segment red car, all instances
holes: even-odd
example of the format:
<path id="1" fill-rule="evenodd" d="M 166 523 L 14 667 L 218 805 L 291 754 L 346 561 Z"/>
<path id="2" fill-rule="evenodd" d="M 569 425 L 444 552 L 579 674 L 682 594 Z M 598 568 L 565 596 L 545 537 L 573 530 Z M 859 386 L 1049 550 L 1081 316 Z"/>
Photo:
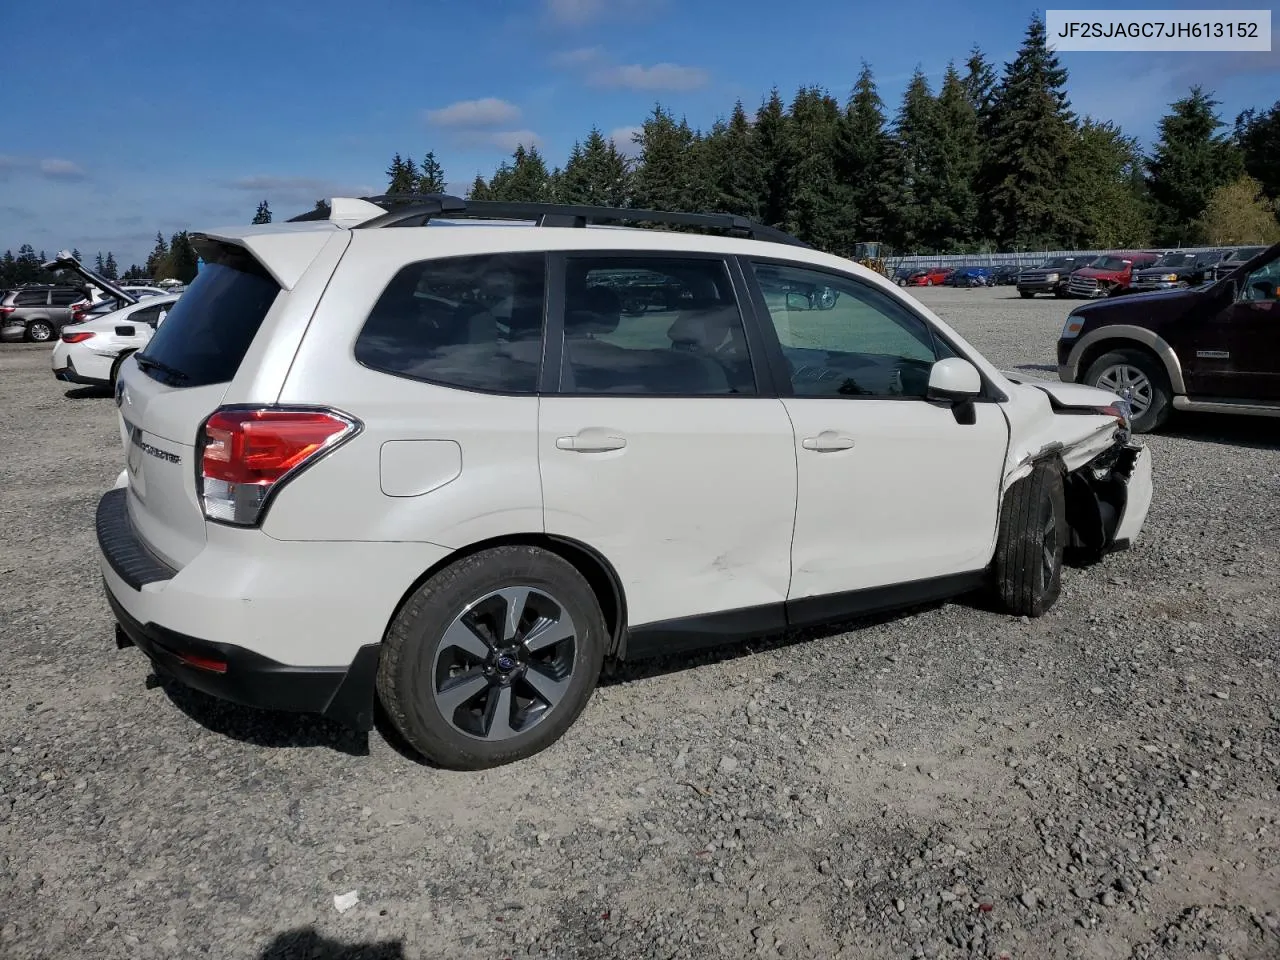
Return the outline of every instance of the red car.
<path id="1" fill-rule="evenodd" d="M 1146 251 L 1136 251 L 1101 255 L 1072 273 L 1066 291 L 1068 296 L 1076 298 L 1088 298 L 1105 297 L 1127 292 L 1136 271 L 1150 266 L 1160 259 L 1163 254 Z"/>
<path id="2" fill-rule="evenodd" d="M 906 286 L 932 286 L 943 285 L 950 276 L 955 272 L 955 268 L 947 267 L 932 267 L 915 271 L 906 281 Z"/>

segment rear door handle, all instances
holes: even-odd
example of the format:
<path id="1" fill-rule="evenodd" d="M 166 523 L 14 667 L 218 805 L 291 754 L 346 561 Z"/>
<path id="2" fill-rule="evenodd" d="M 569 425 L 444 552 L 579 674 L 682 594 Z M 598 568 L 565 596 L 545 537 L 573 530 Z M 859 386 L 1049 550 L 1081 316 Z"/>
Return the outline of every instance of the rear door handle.
<path id="1" fill-rule="evenodd" d="M 810 437 L 802 439 L 802 447 L 807 450 L 822 452 L 830 452 L 850 449 L 855 446 L 855 439 L 829 430 L 821 433 L 815 437 Z"/>
<path id="2" fill-rule="evenodd" d="M 576 452 L 604 452 L 620 450 L 626 447 L 627 442 L 624 437 L 592 433 L 585 431 L 577 435 L 561 437 L 556 440 L 557 449 Z"/>

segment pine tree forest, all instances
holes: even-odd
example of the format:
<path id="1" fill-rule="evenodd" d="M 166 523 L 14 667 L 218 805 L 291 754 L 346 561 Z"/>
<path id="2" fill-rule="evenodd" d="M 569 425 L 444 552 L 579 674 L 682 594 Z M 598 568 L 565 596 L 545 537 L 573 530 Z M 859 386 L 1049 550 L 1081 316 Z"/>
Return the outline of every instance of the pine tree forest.
<path id="1" fill-rule="evenodd" d="M 1107 249 L 1268 243 L 1280 239 L 1280 103 L 1244 110 L 1230 123 L 1220 115 L 1213 93 L 1196 85 L 1169 106 L 1149 150 L 1107 119 L 1076 115 L 1068 97 L 1068 73 L 1047 45 L 1043 20 L 1033 16 L 1015 58 L 1000 69 L 976 46 L 962 63 L 950 62 L 936 91 L 918 69 L 895 109 L 885 103 L 866 62 L 844 98 L 818 87 L 803 87 L 788 98 L 777 89 L 766 92 L 754 110 L 739 101 L 707 129 L 697 129 L 663 104 L 655 104 L 631 144 L 617 145 L 594 126 L 570 150 L 562 165 L 551 164 L 535 144 L 521 145 L 489 175 L 477 171 L 464 192 L 471 199 L 554 202 L 636 208 L 734 213 L 778 227 L 823 250 L 848 257 L 859 241 L 879 241 L 895 254 L 951 254 L 1057 249 Z M 112 251 L 95 254 L 94 262 L 107 277 L 191 280 L 196 258 L 184 231 L 165 239 L 161 234 L 147 262 L 120 273 Z M 429 194 L 448 190 L 445 170 L 433 151 L 418 160 L 396 153 L 385 171 L 388 194 Z M 0 287 L 52 279 L 40 269 L 45 256 L 26 245 L 0 255 Z M 273 214 L 264 199 L 251 222 L 270 223 Z"/>

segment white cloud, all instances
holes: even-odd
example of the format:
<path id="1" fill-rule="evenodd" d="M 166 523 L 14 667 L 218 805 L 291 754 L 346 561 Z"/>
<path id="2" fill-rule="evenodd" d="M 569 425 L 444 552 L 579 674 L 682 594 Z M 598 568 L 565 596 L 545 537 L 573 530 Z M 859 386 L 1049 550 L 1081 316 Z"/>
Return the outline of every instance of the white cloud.
<path id="1" fill-rule="evenodd" d="M 572 49 L 560 52 L 553 56 L 552 62 L 559 66 L 575 66 L 599 62 L 605 57 L 603 48 L 596 46 Z"/>
<path id="2" fill-rule="evenodd" d="M 546 6 L 548 14 L 555 20 L 561 23 L 579 26 L 591 21 L 602 15 L 609 5 L 603 0 L 547 0 Z"/>
<path id="3" fill-rule="evenodd" d="M 608 134 L 608 138 L 613 142 L 618 151 L 629 157 L 639 156 L 640 146 L 634 142 L 634 137 L 641 132 L 642 126 L 623 126 L 614 129 Z"/>
<path id="4" fill-rule="evenodd" d="M 367 196 L 377 192 L 375 188 L 368 185 L 354 185 L 320 178 L 264 175 L 252 175 L 238 178 L 223 184 L 232 189 L 265 197 L 312 202 L 317 199 L 338 196 Z"/>
<path id="5" fill-rule="evenodd" d="M 701 68 L 684 66 L 671 63 L 660 63 L 648 66 L 636 64 L 611 66 L 593 71 L 587 79 L 598 86 L 621 87 L 634 90 L 655 91 L 679 91 L 696 89 L 706 84 L 709 78 L 708 73 Z"/>
<path id="6" fill-rule="evenodd" d="M 78 165 L 71 161 L 58 158 L 47 158 L 40 161 L 39 168 L 41 175 L 48 179 L 63 180 L 80 180 L 86 177 L 85 171 Z"/>
<path id="7" fill-rule="evenodd" d="M 497 98 L 489 97 L 480 99 L 459 101 L 442 108 L 425 111 L 427 121 L 438 126 L 455 127 L 488 127 L 508 125 L 519 120 L 521 113 L 520 109 L 510 102 Z"/>
<path id="8" fill-rule="evenodd" d="M 77 181 L 86 179 L 87 173 L 81 166 L 69 160 L 58 158 L 46 158 L 40 159 L 29 157 L 10 155 L 0 155 L 0 179 L 6 179 L 10 174 L 32 173 L 49 180 L 62 181 Z"/>
<path id="9" fill-rule="evenodd" d="M 497 147 L 506 152 L 513 152 L 517 146 L 532 147 L 542 147 L 543 138 L 533 130 L 523 129 L 521 130 L 491 131 L 465 131 L 459 133 L 458 138 L 463 145 Z"/>

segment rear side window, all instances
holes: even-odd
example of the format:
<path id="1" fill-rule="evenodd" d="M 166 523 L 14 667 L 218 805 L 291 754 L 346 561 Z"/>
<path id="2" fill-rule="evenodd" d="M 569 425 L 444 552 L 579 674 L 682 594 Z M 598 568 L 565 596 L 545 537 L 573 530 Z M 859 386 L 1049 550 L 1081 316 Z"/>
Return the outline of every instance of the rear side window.
<path id="1" fill-rule="evenodd" d="M 63 289 L 52 291 L 52 304 L 58 306 L 68 306 L 83 299 L 83 295 L 77 290 L 72 290 Z"/>
<path id="2" fill-rule="evenodd" d="M 281 288 L 262 266 L 248 254 L 235 248 L 202 246 L 205 265 L 180 299 L 171 306 L 164 322 L 143 352 L 138 355 L 138 366 L 151 377 L 176 387 L 195 387 L 231 381 Z"/>
<path id="3" fill-rule="evenodd" d="M 18 293 L 14 301 L 15 306 L 43 306 L 48 304 L 48 291 L 26 291 Z"/>
<path id="4" fill-rule="evenodd" d="M 542 349 L 545 283 L 545 256 L 539 252 L 446 258 L 413 263 L 400 270 L 377 301 L 357 340 L 354 351 L 357 361 L 366 367 L 389 374 L 454 387 L 506 394 L 535 394 Z"/>

